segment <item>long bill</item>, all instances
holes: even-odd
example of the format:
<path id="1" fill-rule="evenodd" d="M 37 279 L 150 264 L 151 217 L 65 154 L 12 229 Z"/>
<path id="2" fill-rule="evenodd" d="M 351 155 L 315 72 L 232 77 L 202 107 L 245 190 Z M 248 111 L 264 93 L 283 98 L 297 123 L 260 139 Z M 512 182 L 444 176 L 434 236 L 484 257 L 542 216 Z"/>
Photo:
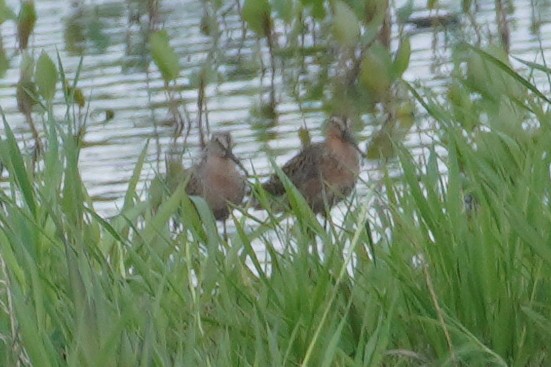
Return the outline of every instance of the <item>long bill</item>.
<path id="1" fill-rule="evenodd" d="M 227 150 L 226 151 L 226 157 L 230 158 L 230 159 L 238 165 L 248 178 L 249 174 L 248 172 L 237 157 L 231 151 Z"/>

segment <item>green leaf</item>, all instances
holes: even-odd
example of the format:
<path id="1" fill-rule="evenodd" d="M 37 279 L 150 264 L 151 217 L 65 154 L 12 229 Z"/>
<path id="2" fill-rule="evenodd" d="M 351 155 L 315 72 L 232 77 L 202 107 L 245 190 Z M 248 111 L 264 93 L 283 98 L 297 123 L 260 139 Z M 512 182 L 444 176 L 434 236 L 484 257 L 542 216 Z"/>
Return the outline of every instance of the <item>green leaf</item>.
<path id="1" fill-rule="evenodd" d="M 322 0 L 316 0 L 318 1 L 313 1 L 312 10 L 312 16 L 317 20 L 322 20 L 325 18 L 327 14 L 326 9 L 324 6 L 324 1 Z"/>
<path id="2" fill-rule="evenodd" d="M 387 49 L 380 45 L 374 45 L 364 58 L 361 64 L 360 75 L 360 80 L 367 89 L 373 101 L 380 101 L 385 99 L 388 93 L 392 80 L 392 61 L 389 53 Z"/>
<path id="3" fill-rule="evenodd" d="M 134 199 L 137 195 L 136 189 L 140 179 L 144 163 L 147 156 L 149 142 L 147 141 L 140 155 L 136 164 L 132 175 L 128 183 L 128 187 L 124 199 L 122 211 L 127 211 L 134 203 Z"/>
<path id="4" fill-rule="evenodd" d="M 294 19 L 294 15 L 295 15 L 294 11 L 295 9 L 293 0 L 273 0 L 274 10 L 278 17 L 284 21 L 285 23 L 290 24 Z"/>
<path id="5" fill-rule="evenodd" d="M 4 133 L 6 137 L 4 142 L 10 159 L 9 165 L 10 173 L 14 177 L 19 187 L 26 204 L 33 215 L 36 214 L 37 207 L 36 206 L 35 196 L 31 180 L 25 166 L 22 154 L 17 144 L 17 141 L 10 126 L 7 122 L 2 111 L 2 115 L 4 126 Z"/>
<path id="6" fill-rule="evenodd" d="M 396 152 L 393 141 L 391 137 L 391 132 L 385 129 L 381 129 L 373 135 L 368 145 L 367 154 L 367 158 L 371 160 L 384 159 L 388 159 L 394 157 L 396 154 Z"/>
<path id="7" fill-rule="evenodd" d="M 27 48 L 28 40 L 34 29 L 37 18 L 34 2 L 30 1 L 27 1 L 22 4 L 18 19 L 17 30 L 18 34 L 19 46 L 22 50 L 23 49 Z"/>
<path id="8" fill-rule="evenodd" d="M 82 223 L 82 219 L 84 203 L 84 191 L 85 189 L 79 172 L 78 163 L 79 148 L 75 139 L 71 136 L 65 136 L 63 140 L 66 156 L 66 162 L 63 187 L 62 191 L 61 204 L 62 209 L 73 225 L 80 224 Z"/>
<path id="9" fill-rule="evenodd" d="M 262 37 L 267 36 L 268 32 L 271 27 L 271 9 L 268 0 L 246 0 L 243 6 L 242 12 L 242 16 L 248 27 L 259 36 Z"/>
<path id="10" fill-rule="evenodd" d="M 15 20 L 16 16 L 14 12 L 10 7 L 6 5 L 5 0 L 0 0 L 0 24 L 4 23 L 7 20 Z"/>
<path id="11" fill-rule="evenodd" d="M 521 309 L 523 312 L 533 324 L 542 330 L 546 335 L 551 336 L 551 320 L 543 314 L 540 313 L 527 306 L 521 306 Z"/>
<path id="12" fill-rule="evenodd" d="M 347 320 L 347 319 L 343 317 L 330 339 L 329 343 L 325 349 L 323 359 L 323 363 L 322 367 L 328 367 L 333 365 L 335 356 L 339 348 L 339 343 L 343 343 L 341 339 L 343 333 L 343 329 Z"/>
<path id="13" fill-rule="evenodd" d="M 520 62 L 533 69 L 544 72 L 544 73 L 551 74 L 551 68 L 545 66 L 537 63 L 532 62 L 516 57 L 513 56 L 514 59 Z"/>
<path id="14" fill-rule="evenodd" d="M 479 57 L 471 57 L 467 65 L 467 74 L 472 83 L 478 82 L 478 86 L 485 92 L 491 93 L 491 95 L 497 95 L 506 94 L 515 98 L 521 98 L 523 90 L 519 87 L 524 87 L 546 102 L 551 104 L 551 100 L 535 86 L 513 69 L 508 62 L 507 56 L 502 50 L 491 49 L 497 56 L 492 55 L 491 53 L 465 43 L 465 45 L 475 52 Z M 495 64 L 497 70 L 493 71 L 487 66 Z M 491 88 L 487 86 L 492 83 Z"/>
<path id="15" fill-rule="evenodd" d="M 2 257 L 6 267 L 14 276 L 14 280 L 25 287 L 27 286 L 26 275 L 28 273 L 26 268 L 19 263 L 15 252 L 11 246 L 13 243 L 13 239 L 8 237 L 9 233 L 4 231 L 0 232 L 0 252 L 2 253 Z"/>
<path id="16" fill-rule="evenodd" d="M 149 41 L 150 50 L 153 60 L 160 71 L 165 82 L 167 83 L 176 79 L 180 72 L 180 68 L 178 60 L 178 57 L 173 49 L 170 45 L 168 35 L 164 29 L 151 34 Z"/>
<path id="17" fill-rule="evenodd" d="M 398 135 L 401 139 L 405 137 L 406 133 L 410 130 L 415 121 L 414 116 L 415 118 L 415 104 L 411 101 L 405 101 L 398 106 L 396 113 L 396 122 L 397 120 L 396 130 L 398 131 Z"/>
<path id="18" fill-rule="evenodd" d="M 300 127 L 298 131 L 299 140 L 300 140 L 302 147 L 306 147 L 311 144 L 311 138 L 309 130 L 303 127 Z"/>
<path id="19" fill-rule="evenodd" d="M 7 70 L 9 69 L 10 63 L 5 51 L 4 48 L 0 48 L 0 78 L 4 77 Z"/>
<path id="20" fill-rule="evenodd" d="M 24 114 L 28 114 L 32 112 L 32 108 L 36 103 L 36 97 L 37 99 L 36 90 L 36 84 L 31 80 L 26 80 L 22 79 L 17 82 L 16 88 L 16 98 L 19 111 Z"/>
<path id="21" fill-rule="evenodd" d="M 25 51 L 22 55 L 22 59 L 20 65 L 20 80 L 28 81 L 32 81 L 33 77 L 33 73 L 35 68 L 35 64 L 34 57 L 30 55 L 26 52 Z"/>
<path id="22" fill-rule="evenodd" d="M 413 12 L 413 1 L 409 0 L 405 5 L 397 9 L 397 13 L 396 11 L 398 22 L 399 24 L 403 24 L 407 22 Z"/>
<path id="23" fill-rule="evenodd" d="M 511 218 L 512 229 L 516 232 L 520 239 L 523 240 L 525 245 L 530 247 L 547 265 L 551 265 L 551 235 L 549 235 L 545 238 L 534 228 L 532 224 L 527 221 L 525 217 L 512 207 L 508 211 Z"/>
<path id="24" fill-rule="evenodd" d="M 85 106 L 86 102 L 86 98 L 84 94 L 80 88 L 71 86 L 66 83 L 67 84 L 65 90 L 66 95 L 68 96 L 70 101 L 82 108 Z"/>
<path id="25" fill-rule="evenodd" d="M 148 195 L 149 202 L 151 207 L 155 210 L 159 207 L 163 200 L 165 188 L 165 178 L 161 175 L 157 174 L 151 182 L 149 186 Z"/>
<path id="26" fill-rule="evenodd" d="M 333 6 L 334 10 L 333 29 L 336 40 L 343 46 L 352 47 L 357 44 L 360 34 L 360 24 L 358 19 L 352 9 L 348 5 L 341 1 L 335 1 Z"/>
<path id="27" fill-rule="evenodd" d="M 35 81 L 38 88 L 39 93 L 45 100 L 50 101 L 52 100 L 55 94 L 56 90 L 56 86 L 58 79 L 58 74 L 57 69 L 54 63 L 48 55 L 43 51 L 38 60 L 36 65 L 35 76 Z"/>
<path id="28" fill-rule="evenodd" d="M 411 47 L 409 37 L 405 37 L 407 38 L 402 39 L 399 47 L 396 53 L 393 65 L 393 70 L 395 78 L 400 78 L 407 68 L 408 68 L 410 59 L 411 51 Z"/>
<path id="29" fill-rule="evenodd" d="M 10 287 L 13 303 L 16 313 L 15 315 L 18 321 L 18 327 L 22 342 L 26 347 L 30 362 L 34 366 L 51 366 L 52 362 L 49 354 L 47 350 L 47 345 L 51 342 L 44 337 L 44 333 L 42 333 L 36 319 L 37 310 L 33 307 L 34 303 L 28 301 L 29 295 L 24 293 L 20 286 L 16 285 Z"/>
<path id="30" fill-rule="evenodd" d="M 158 209 L 154 217 L 146 223 L 142 232 L 142 236 L 144 243 L 149 243 L 161 230 L 166 224 L 170 218 L 177 210 L 184 197 L 186 197 L 185 189 L 185 185 L 180 185 L 171 196 L 162 203 Z"/>

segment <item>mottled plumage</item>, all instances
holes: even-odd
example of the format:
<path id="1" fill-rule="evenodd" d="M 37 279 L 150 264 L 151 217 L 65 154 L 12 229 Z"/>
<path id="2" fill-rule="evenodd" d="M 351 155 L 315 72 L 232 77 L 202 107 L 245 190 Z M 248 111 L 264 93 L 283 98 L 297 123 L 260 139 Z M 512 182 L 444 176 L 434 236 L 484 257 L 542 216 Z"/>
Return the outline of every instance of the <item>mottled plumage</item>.
<path id="1" fill-rule="evenodd" d="M 217 133 L 212 135 L 211 139 L 205 148 L 200 162 L 187 171 L 188 176 L 187 179 L 186 192 L 190 195 L 195 195 L 203 197 L 209 206 L 217 220 L 224 220 L 228 218 L 230 211 L 230 206 L 240 204 L 244 198 L 246 186 L 246 181 L 243 173 L 239 171 L 242 166 L 232 152 L 232 139 L 230 133 Z"/>
<path id="2" fill-rule="evenodd" d="M 328 122 L 325 141 L 308 145 L 282 167 L 282 170 L 301 193 L 315 213 L 323 213 L 326 208 L 330 208 L 350 194 L 355 186 L 358 178 L 360 165 L 360 151 L 351 133 L 347 119 L 334 116 Z M 278 196 L 285 194 L 284 185 L 275 173 L 261 186 L 270 194 Z"/>

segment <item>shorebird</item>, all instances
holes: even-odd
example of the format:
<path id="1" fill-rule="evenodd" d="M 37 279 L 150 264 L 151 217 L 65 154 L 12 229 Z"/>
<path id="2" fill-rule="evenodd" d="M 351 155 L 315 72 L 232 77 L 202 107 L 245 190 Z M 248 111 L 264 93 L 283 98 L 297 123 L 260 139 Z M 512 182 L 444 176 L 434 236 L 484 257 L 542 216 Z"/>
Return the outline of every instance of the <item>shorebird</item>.
<path id="1" fill-rule="evenodd" d="M 232 205 L 240 205 L 245 195 L 246 187 L 246 181 L 245 176 L 247 172 L 232 152 L 233 143 L 232 138 L 230 133 L 214 133 L 203 151 L 201 161 L 185 172 L 185 176 L 187 181 L 186 188 L 187 195 L 196 195 L 202 197 L 206 202 L 213 213 L 216 220 L 222 221 L 224 226 L 224 237 L 226 240 L 226 220 L 229 216 Z"/>
<path id="2" fill-rule="evenodd" d="M 348 119 L 340 116 L 332 116 L 328 121 L 325 133 L 325 141 L 307 145 L 301 151 L 282 166 L 282 170 L 303 196 L 314 213 L 327 214 L 329 209 L 349 195 L 355 187 L 359 174 L 361 152 L 351 132 Z M 262 186 L 265 191 L 275 196 L 282 196 L 285 192 L 285 188 L 279 177 L 274 173 Z"/>

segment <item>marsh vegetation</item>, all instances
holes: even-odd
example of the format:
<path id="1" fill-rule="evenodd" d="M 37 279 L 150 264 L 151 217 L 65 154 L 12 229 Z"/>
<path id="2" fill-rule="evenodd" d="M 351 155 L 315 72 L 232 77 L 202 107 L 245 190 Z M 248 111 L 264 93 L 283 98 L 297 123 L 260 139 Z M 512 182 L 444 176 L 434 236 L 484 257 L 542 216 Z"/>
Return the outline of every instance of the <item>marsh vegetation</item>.
<path id="1" fill-rule="evenodd" d="M 371 0 L 360 1 L 282 0 L 203 1 L 199 32 L 208 40 L 208 62 L 199 62 L 182 85 L 182 63 L 169 33 L 162 29 L 163 14 L 157 1 L 129 1 L 126 5 L 137 11 L 128 20 L 140 24 L 146 64 L 131 65 L 151 69 L 161 96 L 166 125 L 155 125 L 158 139 L 145 144 L 136 158 L 119 207 L 109 216 L 99 211 L 80 169 L 88 143 L 91 95 L 80 83 L 87 56 L 74 68 L 64 67 L 64 53 L 31 53 L 34 22 L 41 17 L 29 0 L 17 12 L 0 0 L 0 20 L 17 25 L 21 65 L 13 96 L 29 134 L 17 134 L 9 114 L 3 114 L 0 160 L 4 179 L 0 192 L 0 362 L 8 366 L 269 366 L 543 366 L 551 363 L 551 236 L 550 175 L 551 119 L 548 92 L 551 84 L 546 64 L 515 56 L 509 20 L 514 2 L 495 0 L 495 32 L 478 26 L 476 17 L 481 1 L 462 1 L 459 12 L 444 15 L 437 0 L 422 4 L 429 16 L 417 16 L 419 4 Z M 144 171 L 152 169 L 151 147 L 171 149 L 203 144 L 210 129 L 220 128 L 209 106 L 223 80 L 247 72 L 262 82 L 254 91 L 255 107 L 248 110 L 250 129 L 268 142 L 273 129 L 290 118 L 285 111 L 291 102 L 310 123 L 334 112 L 351 116 L 368 158 L 377 166 L 377 181 L 362 173 L 357 189 L 324 219 L 313 213 L 298 190 L 277 169 L 275 157 L 265 168 L 279 172 L 288 200 L 287 212 L 256 212 L 246 202 L 235 207 L 228 219 L 231 228 L 226 239 L 204 199 L 187 195 L 183 183 L 167 190 L 162 163 L 144 180 Z M 446 81 L 434 87 L 407 77 L 412 53 L 409 25 L 449 32 L 458 27 Z M 109 46 L 96 23 L 84 28 L 95 37 L 67 38 L 68 51 L 77 53 Z M 250 169 L 251 195 L 261 203 L 267 202 L 256 170 Z M 429 124 L 430 140 L 423 142 L 421 153 L 407 142 Z M 117 109 L 102 108 L 106 122 L 119 118 Z M 292 133 L 307 147 L 310 138 L 307 129 Z"/>

